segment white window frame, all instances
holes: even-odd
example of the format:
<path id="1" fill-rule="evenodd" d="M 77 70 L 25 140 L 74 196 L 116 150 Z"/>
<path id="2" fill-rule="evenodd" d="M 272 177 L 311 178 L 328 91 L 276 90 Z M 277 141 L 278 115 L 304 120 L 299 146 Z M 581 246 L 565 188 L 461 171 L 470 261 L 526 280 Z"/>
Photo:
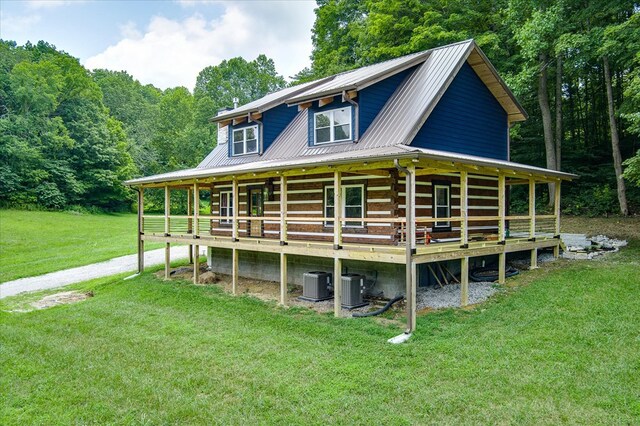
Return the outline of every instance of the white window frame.
<path id="1" fill-rule="evenodd" d="M 220 225 L 232 225 L 233 209 L 233 191 L 220 191 L 219 196 L 219 217 L 227 217 L 230 219 L 220 219 Z M 227 202 L 227 206 L 223 208 L 223 199 L 226 195 Z M 225 214 L 223 214 L 223 209 L 225 209 Z"/>
<path id="2" fill-rule="evenodd" d="M 361 188 L 361 205 L 360 205 L 362 214 L 361 218 L 365 218 L 366 197 L 364 184 L 352 184 L 350 185 L 341 185 L 342 190 L 341 197 L 341 203 L 342 211 L 341 218 L 346 218 L 346 192 L 347 188 Z M 324 195 L 323 211 L 324 217 L 327 217 L 327 208 L 333 208 L 336 206 L 329 206 L 327 196 L 329 189 L 334 189 L 334 185 L 328 185 L 324 187 Z M 356 220 L 359 218 L 353 218 L 353 221 L 350 220 L 347 226 L 347 222 L 343 222 L 343 228 L 364 228 L 364 222 Z M 325 227 L 334 227 L 333 221 L 326 221 L 324 224 Z M 353 222 L 358 222 L 360 225 L 354 225 Z M 330 198 L 333 205 L 333 197 Z"/>
<path id="3" fill-rule="evenodd" d="M 329 110 L 315 112 L 313 116 L 313 137 L 314 145 L 319 145 L 330 144 L 340 142 L 351 141 L 353 138 L 352 131 L 353 133 L 353 113 L 351 105 L 346 107 L 337 108 Z M 348 138 L 335 140 L 335 126 L 333 125 L 334 119 L 333 119 L 335 111 L 341 110 L 344 109 L 348 110 L 349 114 L 349 127 Z M 317 142 L 317 133 L 318 127 L 316 127 L 316 117 L 322 114 L 330 114 L 330 123 L 331 123 L 328 127 L 330 130 L 330 140 L 325 142 Z M 321 127 L 322 129 L 327 127 Z"/>
<path id="4" fill-rule="evenodd" d="M 232 156 L 240 156 L 245 155 L 254 154 L 259 152 L 260 142 L 260 138 L 257 125 L 253 126 L 249 126 L 236 129 L 231 128 L 231 148 Z M 247 152 L 247 140 L 246 135 L 248 129 L 253 129 L 255 137 L 256 143 L 256 147 L 255 151 Z M 242 131 L 243 135 L 243 153 L 235 153 L 235 131 Z"/>
<path id="5" fill-rule="evenodd" d="M 451 189 L 450 185 L 444 184 L 433 184 L 433 217 L 437 219 L 442 216 L 438 216 L 438 207 L 447 207 L 447 215 L 444 217 L 451 217 Z M 441 204 L 437 197 L 438 189 L 446 189 L 446 204 Z M 436 221 L 434 224 L 434 228 L 448 228 L 452 225 L 450 221 Z"/>

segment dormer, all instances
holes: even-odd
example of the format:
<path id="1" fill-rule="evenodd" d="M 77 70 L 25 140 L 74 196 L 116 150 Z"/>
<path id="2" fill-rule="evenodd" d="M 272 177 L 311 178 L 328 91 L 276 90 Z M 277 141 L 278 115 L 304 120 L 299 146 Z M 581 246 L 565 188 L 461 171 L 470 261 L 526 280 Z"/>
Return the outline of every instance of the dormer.
<path id="1" fill-rule="evenodd" d="M 291 87 L 269 94 L 264 97 L 233 109 L 223 110 L 209 120 L 218 124 L 218 140 L 228 141 L 228 157 L 248 157 L 262 155 L 276 138 L 290 123 L 297 113 L 296 108 L 290 108 L 285 103 L 287 98 L 324 82 L 326 78 L 316 81 Z"/>

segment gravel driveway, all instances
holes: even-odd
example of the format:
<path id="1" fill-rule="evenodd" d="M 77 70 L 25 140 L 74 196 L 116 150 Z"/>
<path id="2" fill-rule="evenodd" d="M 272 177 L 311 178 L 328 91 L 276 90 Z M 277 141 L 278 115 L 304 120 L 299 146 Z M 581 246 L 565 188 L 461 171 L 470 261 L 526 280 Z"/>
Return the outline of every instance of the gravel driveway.
<path id="1" fill-rule="evenodd" d="M 62 287 L 71 284 L 121 273 L 137 270 L 137 254 L 114 258 L 106 261 L 83 266 L 54 272 L 38 276 L 19 279 L 0 284 L 0 299 L 26 292 L 36 291 Z M 151 266 L 164 263 L 164 248 L 145 252 L 145 266 Z M 188 258 L 188 246 L 176 246 L 171 248 L 171 261 Z M 202 254 L 206 254 L 206 247 L 200 248 Z"/>

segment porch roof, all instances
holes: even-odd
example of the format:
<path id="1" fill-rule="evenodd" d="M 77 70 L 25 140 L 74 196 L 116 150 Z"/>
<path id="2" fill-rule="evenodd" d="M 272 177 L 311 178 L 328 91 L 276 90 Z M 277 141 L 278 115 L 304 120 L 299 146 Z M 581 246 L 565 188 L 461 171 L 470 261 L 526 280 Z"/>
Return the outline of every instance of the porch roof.
<path id="1" fill-rule="evenodd" d="M 133 186 L 157 183 L 165 183 L 195 179 L 203 179 L 211 177 L 230 176 L 239 174 L 284 171 L 289 169 L 321 166 L 357 164 L 363 162 L 403 159 L 428 160 L 438 161 L 461 165 L 484 167 L 506 172 L 511 171 L 534 175 L 538 177 L 570 180 L 577 177 L 576 175 L 518 163 L 455 153 L 415 147 L 408 145 L 397 145 L 364 150 L 339 152 L 321 154 L 296 158 L 280 159 L 266 159 L 243 164 L 238 164 L 208 168 L 194 168 L 134 179 L 126 181 L 124 185 Z"/>

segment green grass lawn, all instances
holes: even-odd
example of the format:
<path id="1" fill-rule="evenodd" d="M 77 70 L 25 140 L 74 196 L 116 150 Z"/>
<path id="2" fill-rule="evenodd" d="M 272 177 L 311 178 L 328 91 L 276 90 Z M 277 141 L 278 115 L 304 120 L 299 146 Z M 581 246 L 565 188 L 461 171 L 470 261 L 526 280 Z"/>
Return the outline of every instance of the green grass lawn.
<path id="1" fill-rule="evenodd" d="M 0 283 L 19 278 L 38 275 L 67 268 L 85 265 L 123 255 L 135 253 L 137 249 L 136 237 L 137 225 L 137 216 L 133 214 L 81 214 L 70 212 L 57 212 L 0 210 Z M 160 247 L 147 244 L 145 248 Z"/>
<path id="2" fill-rule="evenodd" d="M 163 282 L 150 273 L 123 282 L 122 275 L 74 286 L 93 290 L 95 296 L 83 302 L 25 313 L 0 312 L 0 424 L 396 424 L 561 424 L 640 424 L 640 262 L 640 244 L 636 243 L 605 261 L 561 261 L 509 280 L 507 291 L 474 309 L 440 311 L 418 317 L 418 330 L 406 345 L 389 345 L 385 340 L 399 333 L 399 326 L 374 319 L 338 319 L 301 309 L 285 309 L 247 297 L 231 297 L 214 286 L 195 286 L 185 281 Z M 0 310 L 10 310 L 34 295 L 0 300 Z"/>

